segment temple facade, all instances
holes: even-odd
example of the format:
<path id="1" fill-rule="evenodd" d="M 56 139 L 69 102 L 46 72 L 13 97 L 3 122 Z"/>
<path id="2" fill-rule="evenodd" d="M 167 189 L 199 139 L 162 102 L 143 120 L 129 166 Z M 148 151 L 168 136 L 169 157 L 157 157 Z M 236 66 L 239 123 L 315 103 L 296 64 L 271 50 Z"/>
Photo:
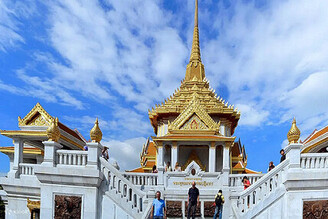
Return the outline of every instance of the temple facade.
<path id="1" fill-rule="evenodd" d="M 223 218 L 328 218 L 328 127 L 316 130 L 304 141 L 300 141 L 300 132 L 294 118 L 287 136 L 289 143 L 285 149 L 286 159 L 267 173 L 261 173 L 247 168 L 247 159 L 246 150 L 241 140 L 234 135 L 241 113 L 234 107 L 218 96 L 210 86 L 205 74 L 205 68 L 202 62 L 199 41 L 198 14 L 198 1 L 196 0 L 193 39 L 190 58 L 185 75 L 180 85 L 171 96 L 147 112 L 154 131 L 154 136 L 149 136 L 140 153 L 140 166 L 130 171 L 120 171 L 117 165 L 113 165 L 100 155 L 103 148 L 101 126 L 97 119 L 90 133 L 90 140 L 86 140 L 78 131 L 70 128 L 51 115 L 38 103 L 34 107 L 24 118 L 18 117 L 18 130 L 0 130 L 1 134 L 13 140 L 13 146 L 0 147 L 0 151 L 10 157 L 10 170 L 6 177 L 0 177 L 0 184 L 3 188 L 0 192 L 0 196 L 5 205 L 5 217 L 10 219 L 47 218 L 111 218 L 115 219 L 128 218 L 149 218 L 155 192 L 160 190 L 167 206 L 167 218 L 186 218 L 187 193 L 193 181 L 200 190 L 200 205 L 197 209 L 197 218 L 212 218 L 214 213 L 214 197 L 221 188 L 225 197 L 223 209 Z M 250 180 L 251 186 L 244 190 L 242 180 L 245 176 Z"/>

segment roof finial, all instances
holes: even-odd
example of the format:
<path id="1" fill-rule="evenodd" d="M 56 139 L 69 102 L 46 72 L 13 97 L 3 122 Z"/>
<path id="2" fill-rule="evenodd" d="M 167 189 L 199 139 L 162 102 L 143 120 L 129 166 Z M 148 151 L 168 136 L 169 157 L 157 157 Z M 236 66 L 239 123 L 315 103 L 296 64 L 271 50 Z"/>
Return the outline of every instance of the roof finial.
<path id="1" fill-rule="evenodd" d="M 296 121 L 295 117 L 294 117 L 291 128 L 288 133 L 287 136 L 289 143 L 289 144 L 294 143 L 298 143 L 298 141 L 300 137 L 300 131 L 296 125 Z"/>
<path id="2" fill-rule="evenodd" d="M 195 0 L 195 16 L 193 38 L 192 47 L 189 64 L 187 65 L 185 81 L 190 81 L 194 79 L 195 76 L 197 80 L 198 81 L 202 81 L 205 77 L 204 65 L 201 62 L 201 58 L 199 42 L 199 38 L 198 19 L 198 0 Z"/>
<path id="3" fill-rule="evenodd" d="M 97 117 L 93 128 L 91 129 L 90 134 L 90 135 L 92 142 L 98 142 L 98 144 L 101 140 L 102 138 L 102 133 L 99 127 L 99 124 L 98 119 Z"/>

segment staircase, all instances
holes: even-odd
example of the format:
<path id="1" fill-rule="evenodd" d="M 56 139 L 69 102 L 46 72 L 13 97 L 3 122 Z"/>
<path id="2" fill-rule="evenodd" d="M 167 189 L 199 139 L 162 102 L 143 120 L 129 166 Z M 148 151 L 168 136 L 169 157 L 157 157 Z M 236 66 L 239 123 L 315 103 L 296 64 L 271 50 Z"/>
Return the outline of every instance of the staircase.
<path id="1" fill-rule="evenodd" d="M 136 219 L 143 218 L 148 218 L 151 210 L 152 204 L 150 197 L 154 197 L 154 193 L 150 192 L 147 193 L 141 190 L 124 177 L 123 174 L 118 171 L 115 167 L 110 164 L 103 158 L 99 158 L 101 165 L 101 170 L 106 178 L 106 190 L 105 194 L 112 200 L 121 208 L 126 212 L 132 217 Z"/>
<path id="2" fill-rule="evenodd" d="M 283 181 L 284 173 L 287 169 L 289 164 L 289 160 L 287 159 L 263 176 L 248 188 L 240 193 L 235 194 L 231 196 L 232 200 L 232 210 L 235 218 L 253 218 L 255 217 L 273 203 L 285 194 L 286 190 Z"/>

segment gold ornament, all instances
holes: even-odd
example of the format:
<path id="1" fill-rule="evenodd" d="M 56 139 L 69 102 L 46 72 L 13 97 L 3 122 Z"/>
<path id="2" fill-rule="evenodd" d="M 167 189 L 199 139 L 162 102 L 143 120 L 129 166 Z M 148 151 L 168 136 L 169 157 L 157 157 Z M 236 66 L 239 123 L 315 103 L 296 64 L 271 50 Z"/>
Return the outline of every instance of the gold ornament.
<path id="1" fill-rule="evenodd" d="M 58 141 L 60 138 L 60 131 L 58 127 L 58 118 L 53 118 L 51 119 L 51 123 L 50 125 L 46 131 L 48 138 L 49 141 L 53 141 L 58 142 Z"/>
<path id="2" fill-rule="evenodd" d="M 100 142 L 102 138 L 102 133 L 99 127 L 98 117 L 95 122 L 95 124 L 93 128 L 91 129 L 90 134 L 90 135 L 92 142 Z"/>
<path id="3" fill-rule="evenodd" d="M 300 137 L 300 131 L 296 125 L 296 120 L 294 117 L 291 128 L 288 133 L 287 136 L 289 143 L 289 144 L 294 143 L 298 143 L 298 141 Z"/>

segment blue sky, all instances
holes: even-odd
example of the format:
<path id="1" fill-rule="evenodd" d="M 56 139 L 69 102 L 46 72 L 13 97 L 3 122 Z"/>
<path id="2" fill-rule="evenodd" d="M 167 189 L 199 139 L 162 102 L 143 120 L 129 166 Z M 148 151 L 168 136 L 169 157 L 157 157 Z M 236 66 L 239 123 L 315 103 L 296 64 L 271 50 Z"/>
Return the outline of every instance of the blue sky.
<path id="1" fill-rule="evenodd" d="M 86 1 L 23 1 L 1 0 L 0 8 L 0 129 L 17 130 L 17 117 L 26 115 L 38 101 L 53 116 L 72 128 L 77 128 L 87 138 L 97 116 L 104 135 L 103 144 L 109 145 L 112 157 L 117 159 L 122 169 L 130 169 L 139 166 L 139 153 L 146 138 L 154 134 L 148 118 L 147 110 L 173 93 L 184 77 L 186 65 L 189 59 L 192 37 L 194 0 L 164 0 Z M 323 0 L 275 1 L 223 1 L 199 0 L 199 19 L 201 52 L 207 78 L 218 94 L 239 108 L 242 115 L 235 133 L 245 146 L 248 157 L 248 168 L 266 172 L 269 161 L 279 162 L 279 150 L 286 145 L 286 135 L 290 127 L 293 116 L 296 117 L 303 139 L 315 129 L 328 125 L 328 24 L 328 2 Z M 8 158 L 0 153 L 0 172 L 6 172 L 9 168 Z M 11 146 L 13 141 L 1 135 L 0 146 Z"/>

